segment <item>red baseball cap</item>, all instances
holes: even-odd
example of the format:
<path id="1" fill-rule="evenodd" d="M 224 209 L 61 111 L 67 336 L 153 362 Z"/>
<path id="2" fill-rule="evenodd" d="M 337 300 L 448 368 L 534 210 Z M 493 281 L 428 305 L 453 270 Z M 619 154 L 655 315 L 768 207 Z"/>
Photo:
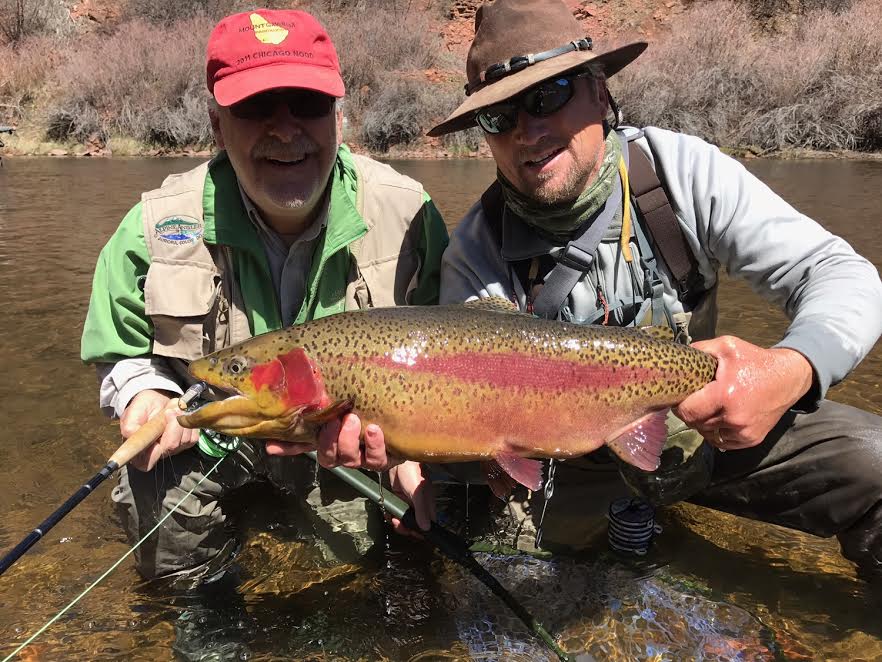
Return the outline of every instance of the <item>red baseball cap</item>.
<path id="1" fill-rule="evenodd" d="M 221 20 L 211 33 L 207 46 L 207 87 L 221 106 L 230 106 L 248 97 L 270 89 L 291 87 L 313 90 L 335 97 L 342 97 L 345 91 L 336 50 L 326 31 L 314 17 L 304 11 L 260 9 L 228 16 Z"/>

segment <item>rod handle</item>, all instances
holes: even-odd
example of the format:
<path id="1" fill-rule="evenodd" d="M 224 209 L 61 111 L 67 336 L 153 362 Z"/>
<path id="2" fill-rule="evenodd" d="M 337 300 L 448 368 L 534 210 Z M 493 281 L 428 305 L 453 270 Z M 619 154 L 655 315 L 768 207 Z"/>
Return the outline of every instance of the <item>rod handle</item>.
<path id="1" fill-rule="evenodd" d="M 147 421 L 114 452 L 107 462 L 114 462 L 120 467 L 124 466 L 134 457 L 148 447 L 162 436 L 166 426 L 165 413 L 170 410 L 179 411 L 179 398 L 171 399 L 166 407 Z"/>

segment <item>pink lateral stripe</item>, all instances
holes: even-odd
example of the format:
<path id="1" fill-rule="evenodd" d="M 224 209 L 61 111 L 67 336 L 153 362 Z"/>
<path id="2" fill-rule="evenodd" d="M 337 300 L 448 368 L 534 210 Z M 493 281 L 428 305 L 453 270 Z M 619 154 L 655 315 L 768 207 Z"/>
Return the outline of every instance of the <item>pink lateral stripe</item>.
<path id="1" fill-rule="evenodd" d="M 479 353 L 475 352 L 431 357 L 409 357 L 407 361 L 397 360 L 391 356 L 369 357 L 361 359 L 353 358 L 353 362 L 362 362 L 395 372 L 407 371 L 416 375 L 425 374 L 456 379 L 466 383 L 491 384 L 498 386 L 564 390 L 583 389 L 587 386 L 597 389 L 614 388 L 637 382 L 646 382 L 663 378 L 666 374 L 658 368 L 621 365 L 617 366 L 577 362 L 551 357 L 533 357 L 515 353 Z"/>

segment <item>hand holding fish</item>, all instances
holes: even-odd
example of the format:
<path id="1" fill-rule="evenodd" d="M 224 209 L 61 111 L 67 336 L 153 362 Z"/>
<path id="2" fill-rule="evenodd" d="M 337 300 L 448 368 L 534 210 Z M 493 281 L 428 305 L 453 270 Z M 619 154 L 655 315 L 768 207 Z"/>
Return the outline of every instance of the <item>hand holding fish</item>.
<path id="1" fill-rule="evenodd" d="M 423 474 L 420 462 L 406 461 L 389 470 L 392 489 L 396 494 L 413 507 L 416 520 L 421 530 L 426 531 L 431 527 L 431 522 L 436 519 L 434 491 L 430 479 Z M 392 518 L 391 522 L 395 532 L 404 535 L 420 537 L 396 518 Z"/>
<path id="2" fill-rule="evenodd" d="M 140 429 L 142 425 L 159 412 L 166 408 L 166 426 L 162 435 L 158 440 L 132 459 L 129 463 L 142 471 L 150 471 L 161 458 L 177 454 L 195 445 L 198 441 L 200 430 L 183 428 L 178 424 L 177 417 L 184 412 L 176 407 L 169 405 L 173 396 L 161 391 L 145 390 L 137 394 L 128 405 L 120 420 L 120 430 L 123 438 L 128 438 Z"/>
<path id="3" fill-rule="evenodd" d="M 349 468 L 362 468 L 375 471 L 384 471 L 399 464 L 402 460 L 387 455 L 383 436 L 379 426 L 373 424 L 366 426 L 362 445 L 360 420 L 355 414 L 349 413 L 322 426 L 317 437 L 317 444 L 296 442 L 281 440 L 267 440 L 266 449 L 268 454 L 290 456 L 316 450 L 319 463 L 326 468 L 341 466 Z"/>
<path id="4" fill-rule="evenodd" d="M 724 450 L 746 449 L 761 443 L 787 410 L 809 391 L 813 378 L 813 368 L 801 353 L 785 348 L 764 349 L 734 336 L 722 336 L 711 340 L 693 343 L 693 347 L 715 356 L 718 361 L 715 379 L 675 407 L 674 411 L 685 423 L 702 433 L 710 444 Z"/>

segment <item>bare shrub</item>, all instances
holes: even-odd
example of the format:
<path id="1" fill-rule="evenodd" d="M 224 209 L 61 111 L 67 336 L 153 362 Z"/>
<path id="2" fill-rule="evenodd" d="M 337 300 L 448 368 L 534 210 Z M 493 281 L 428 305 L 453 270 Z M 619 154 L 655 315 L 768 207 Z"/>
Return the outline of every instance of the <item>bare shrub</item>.
<path id="1" fill-rule="evenodd" d="M 225 16 L 235 13 L 259 8 L 286 8 L 291 4 L 283 0 L 268 0 L 258 4 L 244 0 L 151 0 L 147 2 L 140 0 L 126 0 L 124 15 L 125 20 L 142 20 L 157 24 L 171 25 L 177 22 L 199 17 L 206 17 L 216 22 Z"/>
<path id="2" fill-rule="evenodd" d="M 644 125 L 651 124 L 698 135 L 714 143 L 729 146 L 753 146 L 770 151 L 791 148 L 832 149 L 871 149 L 880 142 L 878 117 L 882 109 L 882 0 L 858 0 L 836 13 L 826 9 L 806 13 L 781 34 L 762 34 L 751 20 L 747 6 L 727 0 L 718 0 L 694 7 L 675 24 L 671 35 L 610 81 L 629 123 Z"/>
<path id="3" fill-rule="evenodd" d="M 179 22 L 168 28 L 137 21 L 124 24 L 112 35 L 84 37 L 75 53 L 55 71 L 53 87 L 60 91 L 48 104 L 48 124 L 58 140 L 66 137 L 81 140 L 97 133 L 104 139 L 113 135 L 131 136 L 143 141 L 170 146 L 202 144 L 209 139 L 207 112 L 207 94 L 204 90 L 204 47 L 213 22 L 202 17 Z"/>
<path id="4" fill-rule="evenodd" d="M 28 107 L 36 101 L 51 72 L 62 59 L 54 39 L 47 36 L 33 36 L 22 41 L 15 47 L 11 45 L 0 46 L 0 122 L 16 122 L 23 117 Z"/>
<path id="5" fill-rule="evenodd" d="M 16 45 L 26 38 L 36 35 L 51 33 L 61 34 L 70 28 L 70 18 L 63 4 L 52 0 L 0 0 L 0 39 L 8 44 Z"/>
<path id="6" fill-rule="evenodd" d="M 388 75 L 382 82 L 380 91 L 362 118 L 361 137 L 362 141 L 368 148 L 386 152 L 391 146 L 409 144 L 422 135 L 427 129 L 427 122 L 440 114 L 438 109 L 439 95 L 425 80 L 409 78 L 401 79 Z"/>
<path id="7" fill-rule="evenodd" d="M 338 49 L 344 81 L 347 89 L 348 105 L 355 120 L 372 103 L 372 97 L 381 92 L 379 84 L 386 72 L 408 72 L 425 70 L 442 64 L 444 49 L 440 34 L 432 30 L 429 17 L 422 13 L 407 10 L 406 2 L 400 0 L 401 9 L 377 7 L 372 3 L 354 3 L 356 8 L 345 12 L 331 12 L 316 4 L 308 8 L 325 26 Z"/>

